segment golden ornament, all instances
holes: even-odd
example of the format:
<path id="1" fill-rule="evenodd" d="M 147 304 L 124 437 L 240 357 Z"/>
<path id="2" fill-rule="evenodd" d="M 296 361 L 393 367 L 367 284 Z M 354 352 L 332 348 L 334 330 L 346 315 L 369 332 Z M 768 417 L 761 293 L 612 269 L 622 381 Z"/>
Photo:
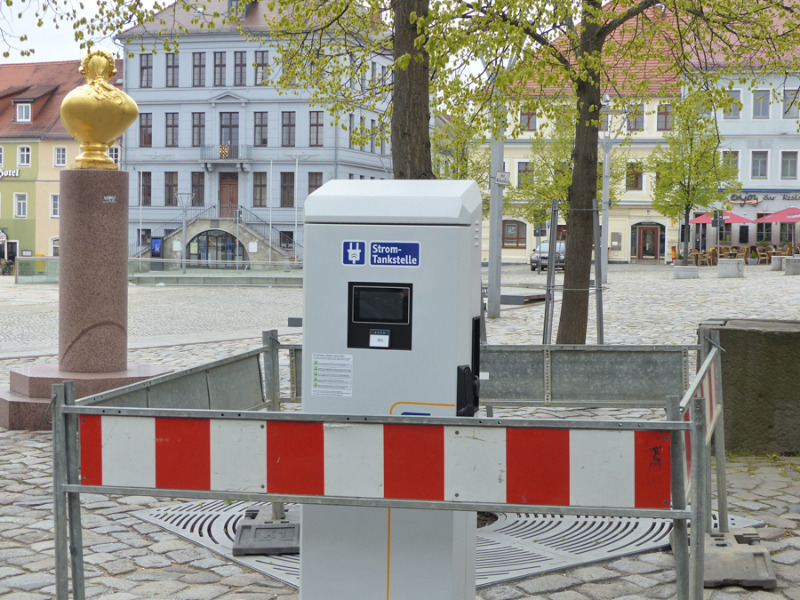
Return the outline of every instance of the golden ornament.
<path id="1" fill-rule="evenodd" d="M 138 116 L 138 108 L 134 100 L 127 94 L 109 82 L 116 73 L 115 61 L 112 53 L 108 49 L 98 48 L 86 53 L 81 62 L 80 71 L 87 83 L 68 93 L 61 105 L 61 121 L 67 131 L 80 143 L 81 153 L 70 168 L 77 169 L 98 169 L 115 170 L 119 168 L 107 154 L 108 147 L 128 129 Z"/>

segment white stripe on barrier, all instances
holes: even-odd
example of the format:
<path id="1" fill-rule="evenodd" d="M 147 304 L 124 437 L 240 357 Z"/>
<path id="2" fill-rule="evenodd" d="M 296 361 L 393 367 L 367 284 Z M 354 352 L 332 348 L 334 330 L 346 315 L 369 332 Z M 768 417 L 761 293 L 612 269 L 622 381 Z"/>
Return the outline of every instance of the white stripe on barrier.
<path id="1" fill-rule="evenodd" d="M 570 430 L 570 504 L 577 505 L 635 507 L 634 431 L 608 431 Z"/>
<path id="2" fill-rule="evenodd" d="M 150 488 L 156 487 L 156 475 L 155 418 L 135 418 L 107 416 L 103 417 L 102 438 L 102 472 L 104 484 L 111 486 L 124 486 Z"/>
<path id="3" fill-rule="evenodd" d="M 463 427 L 444 427 L 444 455 L 445 471 L 444 500 L 497 502 L 503 504 L 506 500 L 506 429 Z"/>
<path id="4" fill-rule="evenodd" d="M 358 425 L 331 423 L 325 423 L 324 428 L 324 460 L 325 494 L 333 496 L 354 496 L 379 498 L 383 498 L 384 468 L 383 426 L 379 425 Z"/>
<path id="5" fill-rule="evenodd" d="M 267 449 L 265 424 L 254 421 L 243 421 L 211 420 L 210 425 L 210 446 L 211 490 L 242 492 L 265 492 L 267 483 Z"/>

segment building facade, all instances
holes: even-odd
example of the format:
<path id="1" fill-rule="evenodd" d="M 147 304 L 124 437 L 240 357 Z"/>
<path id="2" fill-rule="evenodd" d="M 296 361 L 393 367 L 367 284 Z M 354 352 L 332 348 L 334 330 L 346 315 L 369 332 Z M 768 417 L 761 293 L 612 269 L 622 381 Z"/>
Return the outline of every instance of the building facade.
<path id="1" fill-rule="evenodd" d="M 182 9 L 169 14 L 186 28 L 176 52 L 149 52 L 157 38 L 140 27 L 125 32 L 125 47 L 126 74 L 124 89 L 139 104 L 139 118 L 123 137 L 122 167 L 130 173 L 130 237 L 132 253 L 147 252 L 158 239 L 165 257 L 185 256 L 211 265 L 224 266 L 226 261 L 268 261 L 302 258 L 304 198 L 330 179 L 384 179 L 393 176 L 389 145 L 377 137 L 378 114 L 355 110 L 338 123 L 325 107 L 312 105 L 305 89 L 283 90 L 275 86 L 278 57 L 264 24 L 265 3 L 252 3 L 241 23 L 256 40 L 243 38 L 233 25 L 219 25 L 211 31 L 192 22 Z M 352 132 L 358 128 L 371 128 L 374 136 L 364 145 L 355 145 Z M 231 11 L 230 2 L 212 2 L 206 10 Z M 186 240 L 181 240 L 183 225 L 188 220 Z M 375 64 L 372 73 L 384 65 Z"/>
<path id="2" fill-rule="evenodd" d="M 800 152 L 800 76 L 786 77 L 777 75 L 744 85 L 736 80 L 730 82 L 729 92 L 738 105 L 717 115 L 724 155 L 738 167 L 741 192 L 730 196 L 732 211 L 752 220 L 795 206 L 800 207 L 800 180 L 798 176 L 798 156 Z M 725 229 L 718 232 L 709 226 L 697 226 L 694 232 L 695 240 L 710 246 L 715 243 L 714 236 L 718 235 L 722 243 L 752 246 L 762 243 L 778 246 L 800 240 L 797 224 L 762 223 L 725 225 Z"/>
<path id="3" fill-rule="evenodd" d="M 79 72 L 80 61 L 0 65 L 0 258 L 13 260 L 18 256 L 57 256 L 59 251 L 59 216 L 61 208 L 59 189 L 59 173 L 73 162 L 79 153 L 79 145 L 66 131 L 60 123 L 60 105 L 66 94 L 84 81 Z"/>

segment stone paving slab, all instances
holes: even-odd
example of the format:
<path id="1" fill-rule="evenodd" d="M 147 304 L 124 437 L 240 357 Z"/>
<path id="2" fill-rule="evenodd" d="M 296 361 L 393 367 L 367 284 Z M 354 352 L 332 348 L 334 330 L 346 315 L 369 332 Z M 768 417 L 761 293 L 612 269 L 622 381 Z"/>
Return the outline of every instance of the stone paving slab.
<path id="1" fill-rule="evenodd" d="M 189 600 L 300 600 L 297 591 L 186 543 L 175 535 L 136 519 L 130 513 L 180 501 L 146 497 L 121 497 L 82 495 L 87 597 L 102 600 L 132 600 L 166 598 Z M 764 267 L 746 267 L 743 279 L 719 279 L 714 268 L 700 268 L 700 279 L 674 280 L 670 267 L 612 266 L 604 296 L 605 340 L 613 344 L 695 344 L 698 322 L 711 318 L 799 319 L 800 281 Z M 302 290 L 274 288 L 182 288 L 131 286 L 129 297 L 129 361 L 186 368 L 259 347 L 262 329 L 285 328 L 289 316 L 302 316 Z M 0 596 L 4 600 L 48 600 L 54 596 L 52 512 L 51 433 L 0 430 Z M 800 457 L 732 457 L 727 467 L 729 493 L 734 512 L 767 522 L 758 533 L 771 553 L 778 581 L 778 589 L 767 591 L 730 586 L 705 591 L 704 600 L 800 600 Z M 486 588 L 475 594 L 480 600 L 550 600 L 659 599 L 676 597 L 673 561 L 670 552 L 654 552 Z M 0 278 L 0 384 L 7 382 L 9 368 L 54 361 L 57 344 L 57 286 L 11 286 L 12 278 Z M 486 323 L 490 343 L 541 344 L 543 305 L 504 307 L 499 318 Z M 522 265 L 504 267 L 503 286 L 541 286 L 546 278 Z M 590 301 L 589 343 L 594 342 L 594 295 Z M 299 332 L 286 339 L 301 340 Z"/>

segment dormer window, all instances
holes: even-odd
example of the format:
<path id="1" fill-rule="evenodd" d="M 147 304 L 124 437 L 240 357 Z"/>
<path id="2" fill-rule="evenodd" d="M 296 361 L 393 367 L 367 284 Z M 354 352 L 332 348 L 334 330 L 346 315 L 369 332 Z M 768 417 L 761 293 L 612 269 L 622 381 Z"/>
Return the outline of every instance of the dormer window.
<path id="1" fill-rule="evenodd" d="M 20 103 L 16 105 L 16 122 L 31 122 L 31 104 L 27 103 Z"/>

